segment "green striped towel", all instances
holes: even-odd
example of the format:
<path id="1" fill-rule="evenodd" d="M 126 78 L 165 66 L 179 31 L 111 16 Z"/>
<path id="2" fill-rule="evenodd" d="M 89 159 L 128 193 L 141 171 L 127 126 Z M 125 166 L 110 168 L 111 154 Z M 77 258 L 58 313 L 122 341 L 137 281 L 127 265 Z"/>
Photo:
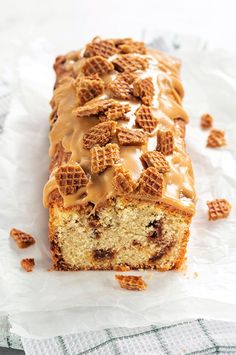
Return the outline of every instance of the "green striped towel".
<path id="1" fill-rule="evenodd" d="M 152 325 L 147 327 L 139 328 L 116 328 L 93 332 L 86 332 L 56 337 L 48 339 L 37 339 L 21 338 L 9 332 L 9 325 L 6 317 L 0 319 L 0 346 L 20 349 L 24 349 L 26 354 L 33 355 L 56 355 L 109 354 L 113 355 L 124 354 L 158 354 L 171 355 L 216 354 L 236 354 L 236 323 L 216 321 L 211 321 L 200 319 L 159 326 Z"/>

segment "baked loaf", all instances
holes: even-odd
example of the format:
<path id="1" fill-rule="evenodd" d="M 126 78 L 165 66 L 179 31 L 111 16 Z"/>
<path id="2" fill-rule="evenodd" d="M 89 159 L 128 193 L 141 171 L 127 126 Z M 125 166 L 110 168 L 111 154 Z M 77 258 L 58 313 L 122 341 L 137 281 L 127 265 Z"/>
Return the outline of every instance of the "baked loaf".
<path id="1" fill-rule="evenodd" d="M 195 210 L 195 194 L 191 162 L 185 148 L 185 126 L 189 119 L 181 104 L 184 93 L 179 77 L 180 61 L 158 51 L 146 48 L 143 42 L 136 42 L 129 38 L 105 40 L 96 38 L 81 50 L 57 57 L 54 66 L 56 74 L 56 82 L 51 102 L 52 112 L 50 116 L 50 177 L 44 188 L 44 205 L 49 208 L 49 234 L 54 270 L 102 270 L 157 269 L 163 271 L 180 267 L 184 259 L 188 240 L 190 223 Z"/>

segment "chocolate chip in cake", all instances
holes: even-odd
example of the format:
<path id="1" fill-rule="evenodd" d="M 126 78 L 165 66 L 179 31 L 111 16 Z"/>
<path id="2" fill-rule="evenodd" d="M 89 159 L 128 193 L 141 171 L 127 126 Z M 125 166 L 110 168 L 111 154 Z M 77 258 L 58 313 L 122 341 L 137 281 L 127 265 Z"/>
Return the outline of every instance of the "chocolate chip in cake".
<path id="1" fill-rule="evenodd" d="M 93 250 L 92 254 L 94 259 L 99 261 L 100 260 L 109 259 L 113 259 L 114 257 L 114 251 L 113 253 L 112 249 L 95 249 L 97 250 Z"/>
<path id="2" fill-rule="evenodd" d="M 101 223 L 99 221 L 100 219 L 97 213 L 93 214 L 91 214 L 88 218 L 88 223 L 91 228 L 97 228 L 101 226 Z"/>
<path id="3" fill-rule="evenodd" d="M 139 247 L 143 245 L 139 242 L 139 241 L 134 239 L 132 242 L 132 245 L 136 247 Z"/>
<path id="4" fill-rule="evenodd" d="M 151 262 L 155 262 L 162 258 L 165 254 L 167 254 L 170 249 L 174 246 L 174 242 L 173 241 L 169 243 L 157 252 L 151 257 L 150 257 L 149 261 Z"/>
<path id="5" fill-rule="evenodd" d="M 162 220 L 154 220 L 154 221 L 149 223 L 148 226 L 149 227 L 153 227 L 153 230 L 150 232 L 149 232 L 147 236 L 148 238 L 149 239 L 154 242 L 157 242 L 161 240 L 163 233 L 163 224 Z"/>
<path id="6" fill-rule="evenodd" d="M 93 239 L 99 239 L 101 237 L 101 233 L 96 229 L 94 229 L 92 233 L 93 233 Z"/>

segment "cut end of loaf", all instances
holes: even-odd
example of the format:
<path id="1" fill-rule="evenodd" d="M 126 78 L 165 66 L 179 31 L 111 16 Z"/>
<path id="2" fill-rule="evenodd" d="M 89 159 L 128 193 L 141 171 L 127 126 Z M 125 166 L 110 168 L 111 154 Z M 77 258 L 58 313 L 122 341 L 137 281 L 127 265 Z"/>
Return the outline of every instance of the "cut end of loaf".
<path id="1" fill-rule="evenodd" d="M 134 203 L 119 198 L 109 202 L 107 206 L 94 213 L 89 206 L 79 210 L 73 209 L 65 209 L 56 205 L 51 208 L 50 235 L 54 266 L 54 270 L 115 270 L 125 267 L 132 269 L 156 269 L 164 271 L 180 267 L 184 259 L 189 233 L 189 225 L 191 217 L 177 211 L 171 211 L 157 204 L 149 204 L 148 202 Z"/>

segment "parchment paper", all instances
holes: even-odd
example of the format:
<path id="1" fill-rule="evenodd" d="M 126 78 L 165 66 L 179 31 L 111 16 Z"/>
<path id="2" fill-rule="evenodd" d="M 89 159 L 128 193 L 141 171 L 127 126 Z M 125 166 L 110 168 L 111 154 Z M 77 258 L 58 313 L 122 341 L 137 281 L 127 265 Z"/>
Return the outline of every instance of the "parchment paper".
<path id="1" fill-rule="evenodd" d="M 0 208 L 0 312 L 9 314 L 14 332 L 23 336 L 44 337 L 87 330 L 94 330 L 116 326 L 131 327 L 198 317 L 226 320 L 236 320 L 236 210 L 233 206 L 229 219 L 212 222 L 207 221 L 207 210 L 206 201 L 216 198 L 227 198 L 235 207 L 236 177 L 236 58 L 228 53 L 218 51 L 206 52 L 179 52 L 183 63 L 182 77 L 186 93 L 185 107 L 190 116 L 190 123 L 187 130 L 187 147 L 193 161 L 198 197 L 197 212 L 193 221 L 191 237 L 188 249 L 187 269 L 181 272 L 174 271 L 163 273 L 151 271 L 135 272 L 131 274 L 143 274 L 148 284 L 148 290 L 140 293 L 133 293 L 119 288 L 114 278 L 114 272 L 49 272 L 50 264 L 50 256 L 47 235 L 47 212 L 42 205 L 42 190 L 48 176 L 48 117 L 50 110 L 48 102 L 51 96 L 54 78 L 51 66 L 58 52 L 46 41 L 39 40 L 24 48 L 13 73 L 15 78 L 13 99 L 10 113 L 5 124 L 4 131 L 0 138 L 1 165 L 0 184 L 1 191 Z M 210 149 L 205 147 L 208 132 L 203 132 L 199 127 L 199 118 L 205 111 L 213 114 L 215 127 L 226 131 L 228 146 L 222 149 Z M 37 244 L 25 250 L 19 250 L 9 236 L 9 230 L 13 227 L 19 228 L 36 236 Z M 36 261 L 35 272 L 25 273 L 19 266 L 20 260 L 25 257 L 34 257 Z"/>

